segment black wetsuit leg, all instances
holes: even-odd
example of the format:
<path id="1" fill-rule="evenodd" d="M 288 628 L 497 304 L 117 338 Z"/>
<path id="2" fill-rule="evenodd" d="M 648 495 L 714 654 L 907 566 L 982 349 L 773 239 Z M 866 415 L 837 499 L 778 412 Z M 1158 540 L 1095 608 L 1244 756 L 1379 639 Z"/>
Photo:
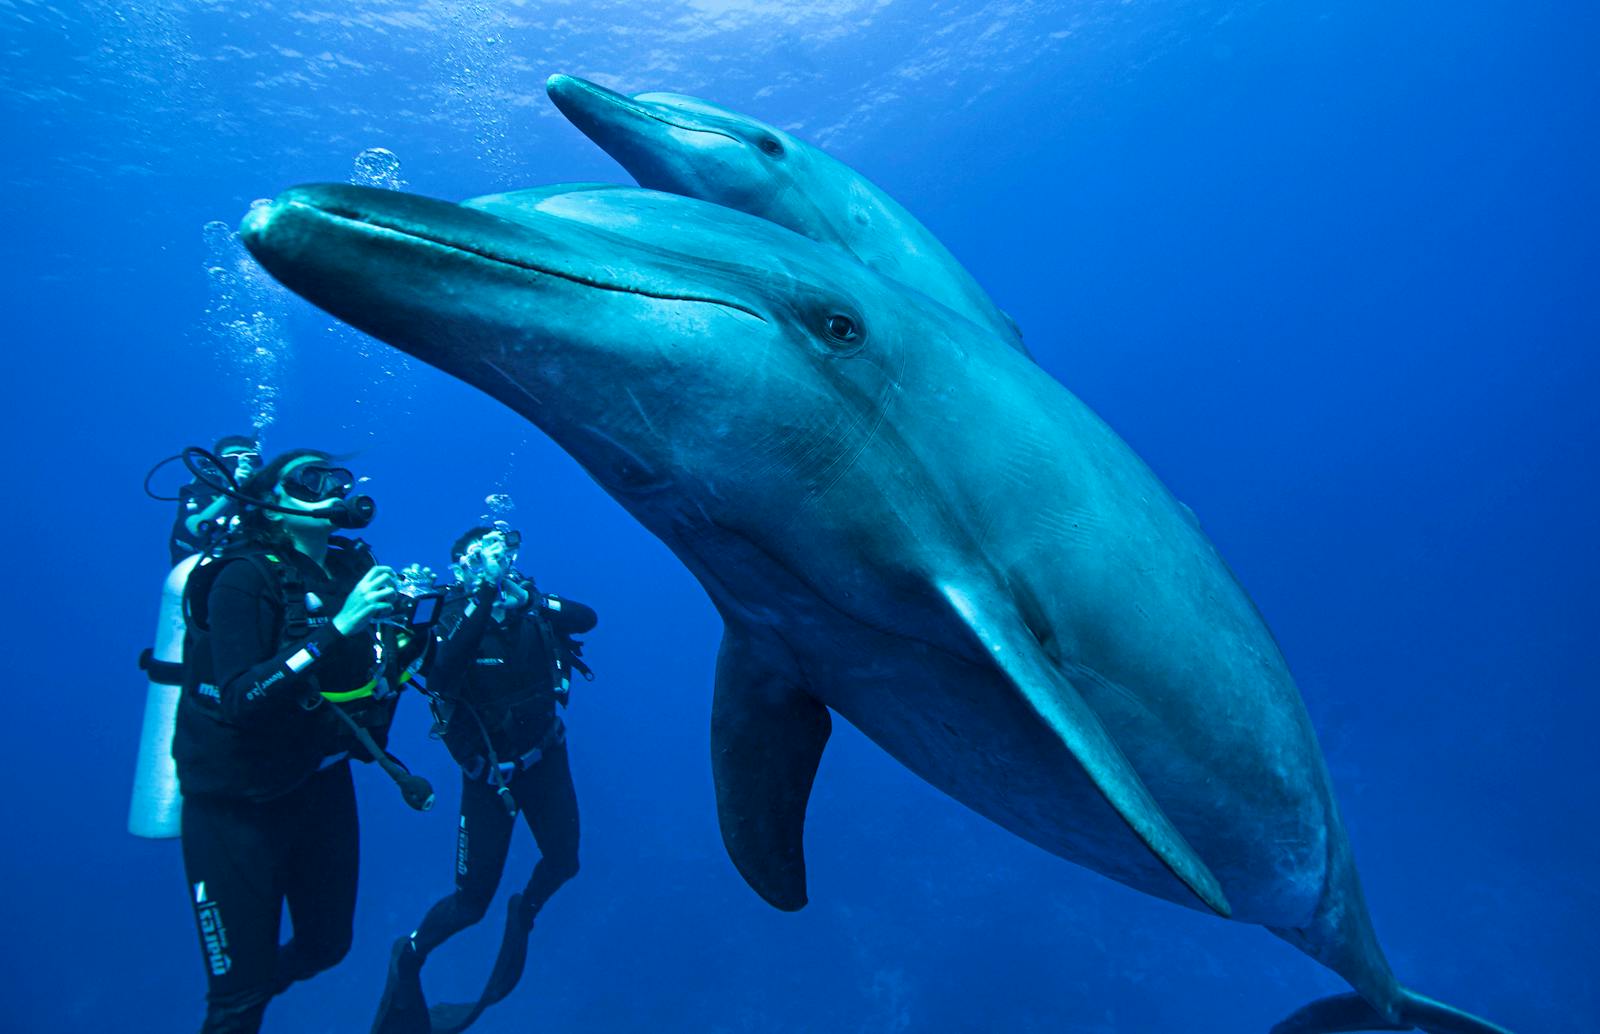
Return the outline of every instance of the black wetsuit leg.
<path id="1" fill-rule="evenodd" d="M 551 750 L 533 767 L 518 773 L 511 785 L 512 792 L 542 854 L 523 892 L 523 906 L 529 917 L 535 914 L 560 886 L 575 876 L 578 870 L 579 824 L 578 805 L 570 768 L 567 744 L 563 741 Z"/>
<path id="2" fill-rule="evenodd" d="M 487 1007 L 505 999 L 518 984 L 526 963 L 529 936 L 535 914 L 556 890 L 578 872 L 578 811 L 566 746 L 563 742 L 530 769 L 518 772 L 509 785 L 542 854 L 524 892 L 511 895 L 502 941 L 486 985 L 476 1002 L 436 1004 L 429 1009 L 433 1034 L 457 1034 L 471 1026 Z M 503 847 L 495 875 L 503 864 Z M 441 910 L 437 905 L 429 918 Z M 493 790 L 484 795 L 492 800 Z M 475 915 L 483 914 L 479 904 Z M 506 829 L 512 824 L 507 816 Z"/>
<path id="3" fill-rule="evenodd" d="M 346 955 L 351 947 L 359 871 L 359 828 L 355 793 L 349 763 L 340 763 L 310 781 L 320 797 L 317 807 L 302 813 L 284 875 L 284 892 L 294 935 L 278 954 L 278 981 L 280 989 L 336 966 Z"/>
<path id="4" fill-rule="evenodd" d="M 483 781 L 469 779 L 463 776 L 456 859 L 456 892 L 431 906 L 413 936 L 417 951 L 424 956 L 450 937 L 482 919 L 494 897 L 507 856 L 514 819 L 507 813 L 494 788 Z"/>
<path id="5" fill-rule="evenodd" d="M 348 763 L 318 772 L 286 796 L 264 803 L 234 799 L 190 797 L 183 801 L 183 856 L 208 979 L 207 1013 L 201 1034 L 256 1034 L 269 999 L 293 980 L 339 961 L 350 942 L 355 882 L 356 812 Z M 295 918 L 300 919 L 292 944 L 280 950 L 279 937 L 284 901 L 290 895 Z M 323 879 L 313 882 L 305 877 L 313 863 L 320 865 Z M 300 971 L 291 973 L 281 968 L 280 953 Z"/>

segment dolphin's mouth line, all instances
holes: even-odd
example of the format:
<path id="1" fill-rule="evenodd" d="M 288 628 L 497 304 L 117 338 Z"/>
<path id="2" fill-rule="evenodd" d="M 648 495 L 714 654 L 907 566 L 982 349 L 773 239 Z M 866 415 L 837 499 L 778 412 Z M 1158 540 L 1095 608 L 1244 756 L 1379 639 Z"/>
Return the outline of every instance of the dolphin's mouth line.
<path id="1" fill-rule="evenodd" d="M 383 224 L 368 217 L 347 215 L 301 201 L 290 201 L 289 206 L 305 209 L 333 222 L 346 224 L 377 235 L 404 239 L 478 258 L 488 262 L 555 278 L 596 289 L 669 301 L 709 304 L 738 311 L 767 323 L 766 319 L 757 311 L 739 303 L 708 296 L 653 291 L 606 282 L 499 255 L 454 241 L 408 229 Z"/>
<path id="2" fill-rule="evenodd" d="M 657 114 L 644 108 L 630 98 L 617 92 L 610 95 L 598 93 L 580 80 L 580 86 L 588 95 L 627 111 L 670 127 L 690 132 L 718 135 L 739 143 L 739 138 L 730 133 L 716 129 L 683 124 Z"/>
<path id="3" fill-rule="evenodd" d="M 634 104 L 628 104 L 626 108 L 638 114 L 667 126 L 688 132 L 722 136 L 736 143 L 740 142 L 738 138 L 731 134 L 720 130 L 698 126 L 685 125 L 656 114 Z"/>

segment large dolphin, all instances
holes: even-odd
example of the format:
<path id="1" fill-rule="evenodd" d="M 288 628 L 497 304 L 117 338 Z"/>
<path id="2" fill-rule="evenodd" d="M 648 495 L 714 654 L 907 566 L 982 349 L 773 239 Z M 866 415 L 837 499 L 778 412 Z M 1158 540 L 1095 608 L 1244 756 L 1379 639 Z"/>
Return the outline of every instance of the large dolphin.
<path id="1" fill-rule="evenodd" d="M 701 199 L 762 217 L 817 241 L 844 249 L 870 268 L 929 296 L 991 330 L 1017 350 L 1026 351 L 1017 327 L 942 243 L 902 206 L 857 171 L 818 148 L 766 123 L 696 97 L 662 92 L 642 93 L 631 97 L 577 77 L 557 73 L 547 80 L 547 91 L 558 108 L 645 187 Z"/>
<path id="2" fill-rule="evenodd" d="M 712 759 L 722 833 L 731 858 L 755 891 L 784 910 L 806 903 L 802 839 L 805 806 L 835 710 L 933 785 L 1024 838 L 1145 893 L 1269 928 L 1343 976 L 1359 992 L 1310 1004 L 1277 1028 L 1288 1033 L 1385 1028 L 1489 1034 L 1503 1030 L 1398 985 L 1376 941 L 1320 751 L 1295 685 L 1264 621 L 1193 520 L 1116 433 L 1038 366 L 962 316 L 826 247 L 762 220 L 692 199 L 625 188 L 503 195 L 460 204 L 339 184 L 294 188 L 245 218 L 244 243 L 281 282 L 335 315 L 490 394 L 540 426 L 693 571 L 726 623 L 713 700 Z"/>

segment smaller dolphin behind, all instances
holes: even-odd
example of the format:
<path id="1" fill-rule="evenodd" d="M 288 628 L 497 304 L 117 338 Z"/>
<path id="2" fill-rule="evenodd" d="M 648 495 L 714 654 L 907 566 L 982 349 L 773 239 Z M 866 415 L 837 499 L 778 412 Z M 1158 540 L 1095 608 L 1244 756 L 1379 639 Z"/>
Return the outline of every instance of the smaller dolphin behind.
<path id="1" fill-rule="evenodd" d="M 782 130 L 707 101 L 684 95 L 655 92 L 628 96 L 575 76 L 556 74 L 547 81 L 547 92 L 566 117 L 628 171 L 641 186 L 704 200 L 763 218 L 814 240 L 843 249 L 871 269 L 932 298 L 994 333 L 1014 349 L 1028 355 L 1018 326 L 990 297 L 946 247 L 904 207 L 850 166 Z"/>

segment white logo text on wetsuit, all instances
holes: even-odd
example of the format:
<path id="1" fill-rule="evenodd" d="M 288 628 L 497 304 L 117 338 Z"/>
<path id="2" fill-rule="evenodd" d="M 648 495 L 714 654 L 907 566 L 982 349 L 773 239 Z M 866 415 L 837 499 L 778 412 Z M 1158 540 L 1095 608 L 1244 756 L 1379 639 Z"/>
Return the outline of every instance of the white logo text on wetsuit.
<path id="1" fill-rule="evenodd" d="M 197 918 L 209 970 L 214 976 L 222 976 L 231 969 L 232 961 L 227 951 L 228 940 L 218 904 L 207 898 L 205 884 L 202 880 L 194 885 L 195 905 Z"/>

